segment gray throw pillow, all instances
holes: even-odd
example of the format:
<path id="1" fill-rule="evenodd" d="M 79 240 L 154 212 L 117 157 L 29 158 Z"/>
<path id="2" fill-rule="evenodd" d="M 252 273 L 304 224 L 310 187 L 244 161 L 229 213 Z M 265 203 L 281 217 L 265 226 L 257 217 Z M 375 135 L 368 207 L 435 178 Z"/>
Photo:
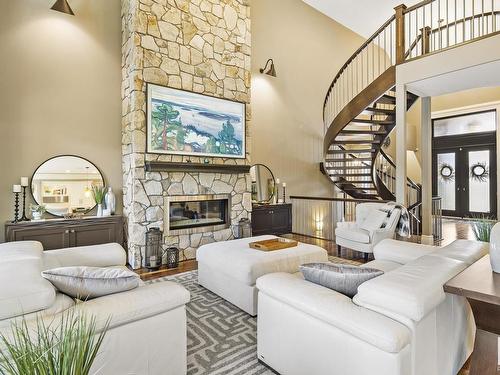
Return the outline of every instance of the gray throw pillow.
<path id="1" fill-rule="evenodd" d="M 355 296 L 357 293 L 358 286 L 364 282 L 383 274 L 384 272 L 380 270 L 372 268 L 360 267 L 351 265 L 328 263 L 311 263 L 300 266 L 300 270 L 306 280 L 314 283 L 334 290 L 351 298 Z"/>
<path id="2" fill-rule="evenodd" d="M 85 300 L 100 297 L 106 295 L 122 292 L 133 289 L 139 286 L 140 278 L 137 274 L 129 270 L 125 267 L 105 267 L 107 268 L 78 266 L 76 267 L 64 267 L 47 270 L 42 272 L 41 276 L 48 280 L 61 292 L 74 298 Z"/>

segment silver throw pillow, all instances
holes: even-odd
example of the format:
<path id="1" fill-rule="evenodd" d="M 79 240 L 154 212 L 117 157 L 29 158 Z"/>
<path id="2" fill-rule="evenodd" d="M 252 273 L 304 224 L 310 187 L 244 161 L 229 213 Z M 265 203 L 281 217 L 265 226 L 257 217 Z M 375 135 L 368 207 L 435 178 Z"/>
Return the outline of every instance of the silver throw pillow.
<path id="1" fill-rule="evenodd" d="M 349 265 L 330 263 L 311 263 L 300 266 L 300 270 L 306 280 L 314 283 L 334 290 L 351 298 L 358 293 L 357 292 L 358 286 L 364 282 L 383 274 L 384 272 L 378 269 L 361 267 Z"/>
<path id="2" fill-rule="evenodd" d="M 61 292 L 74 298 L 85 300 L 125 291 L 133 289 L 139 286 L 140 278 L 137 274 L 129 270 L 125 267 L 105 267 L 107 268 L 78 266 L 76 267 L 64 267 L 47 270 L 42 272 L 41 276 L 48 280 Z"/>

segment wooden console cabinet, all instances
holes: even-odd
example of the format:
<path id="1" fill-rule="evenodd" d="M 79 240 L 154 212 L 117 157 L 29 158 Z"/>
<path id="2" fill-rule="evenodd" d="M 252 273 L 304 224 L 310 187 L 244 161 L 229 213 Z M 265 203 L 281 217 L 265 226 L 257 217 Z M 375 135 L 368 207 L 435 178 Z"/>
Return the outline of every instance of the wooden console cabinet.
<path id="1" fill-rule="evenodd" d="M 34 221 L 14 223 L 7 222 L 5 226 L 5 238 L 6 242 L 17 241 L 34 240 L 42 243 L 45 250 L 50 250 L 71 247 L 96 245 L 115 242 L 123 245 L 123 216 L 109 216 L 107 217 L 85 217 L 78 219 L 50 219 L 42 221 Z"/>
<path id="2" fill-rule="evenodd" d="M 252 211 L 252 235 L 254 236 L 270 234 L 273 235 L 279 235 L 293 232 L 292 231 L 292 204 L 277 204 L 275 205 L 254 205 Z"/>

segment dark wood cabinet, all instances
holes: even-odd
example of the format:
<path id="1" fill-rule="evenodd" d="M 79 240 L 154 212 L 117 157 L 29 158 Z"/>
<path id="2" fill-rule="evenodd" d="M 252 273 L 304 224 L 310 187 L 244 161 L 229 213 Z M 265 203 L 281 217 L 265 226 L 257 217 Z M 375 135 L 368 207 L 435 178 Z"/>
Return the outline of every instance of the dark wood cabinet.
<path id="1" fill-rule="evenodd" d="M 80 219 L 53 219 L 42 221 L 35 221 L 15 223 L 6 223 L 5 228 L 5 238 L 7 242 L 32 240 L 41 242 L 45 250 L 50 250 L 71 247 L 97 245 L 107 243 L 116 242 L 123 245 L 123 216 L 109 216 L 107 217 L 84 217 Z"/>
<path id="2" fill-rule="evenodd" d="M 280 235 L 292 232 L 292 204 L 277 204 L 275 205 L 254 205 L 252 212 L 252 235 L 256 236 L 268 234 Z"/>

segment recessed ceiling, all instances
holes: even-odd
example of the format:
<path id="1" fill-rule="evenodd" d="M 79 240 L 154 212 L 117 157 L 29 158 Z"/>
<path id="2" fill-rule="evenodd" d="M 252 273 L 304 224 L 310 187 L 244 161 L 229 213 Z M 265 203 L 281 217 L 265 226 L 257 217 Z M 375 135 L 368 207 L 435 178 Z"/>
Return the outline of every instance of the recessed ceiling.
<path id="1" fill-rule="evenodd" d="M 394 7 L 403 3 L 403 0 L 303 0 L 304 2 L 338 22 L 359 34 L 367 38 L 374 34 L 380 26 L 394 14 Z M 406 0 L 405 3 L 408 7 L 417 3 L 421 0 Z"/>

